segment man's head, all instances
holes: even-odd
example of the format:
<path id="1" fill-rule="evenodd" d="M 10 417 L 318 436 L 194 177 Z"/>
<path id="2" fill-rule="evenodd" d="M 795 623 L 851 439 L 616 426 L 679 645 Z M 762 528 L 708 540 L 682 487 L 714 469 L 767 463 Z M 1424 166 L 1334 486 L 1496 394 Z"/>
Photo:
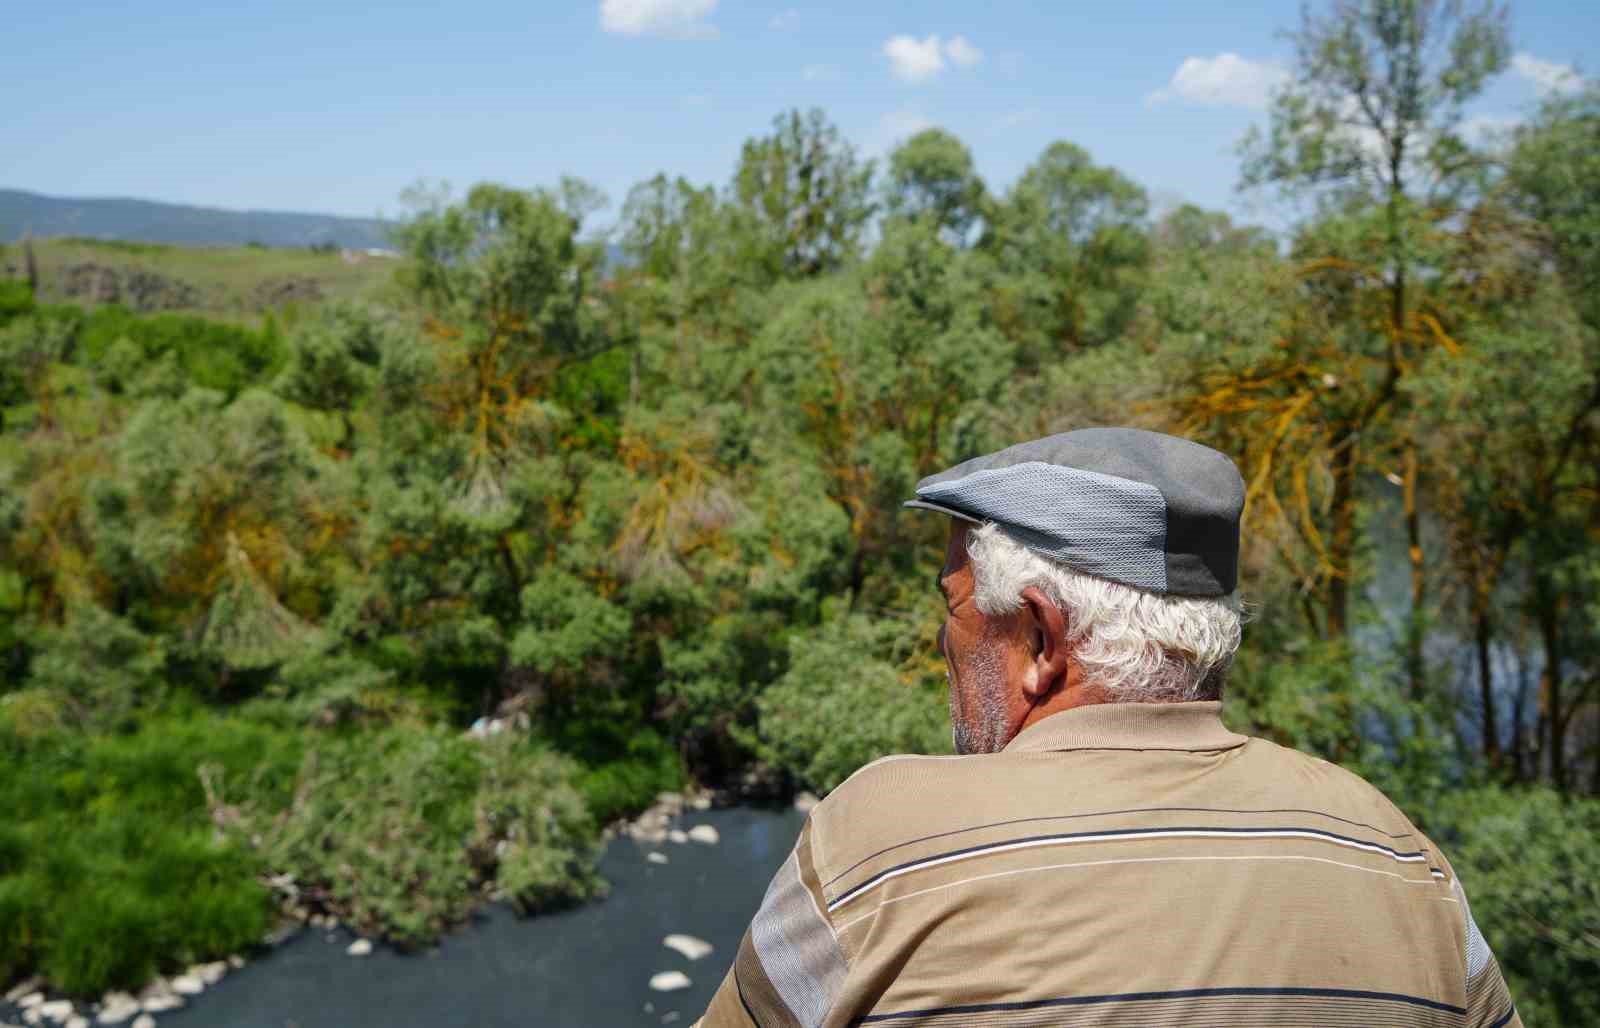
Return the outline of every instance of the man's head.
<path id="1" fill-rule="evenodd" d="M 953 729 L 959 752 L 997 752 L 1026 726 L 1052 713 L 1089 703 L 1178 701 L 1217 698 L 1241 630 L 1234 592 L 1243 490 L 1237 471 L 1223 454 L 1184 440 L 1131 429 L 1094 429 L 1054 436 L 981 457 L 922 481 L 912 505 L 953 515 L 941 585 L 949 609 L 939 642 L 949 667 Z"/>
<path id="2" fill-rule="evenodd" d="M 1083 574 L 1037 555 L 992 524 L 977 528 L 953 519 L 940 584 L 947 603 L 947 616 L 938 638 L 948 666 L 952 727 L 958 753 L 998 752 L 1025 726 L 1069 707 L 1108 702 L 1177 702 L 1220 698 L 1224 676 L 1240 640 L 1241 620 L 1237 599 L 1163 596 Z"/>

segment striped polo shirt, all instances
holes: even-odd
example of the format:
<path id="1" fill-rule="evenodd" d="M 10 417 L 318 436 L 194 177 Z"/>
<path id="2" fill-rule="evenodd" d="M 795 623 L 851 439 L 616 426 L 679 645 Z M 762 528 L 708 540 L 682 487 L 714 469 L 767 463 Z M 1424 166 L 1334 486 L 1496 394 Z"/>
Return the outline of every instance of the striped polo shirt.
<path id="1" fill-rule="evenodd" d="M 707 1026 L 979 1025 L 983 1026 L 1334 1025 L 1496 1028 L 1520 1024 L 1496 962 L 1471 918 L 1464 892 L 1443 855 L 1389 800 L 1362 779 L 1324 761 L 1224 728 L 1218 702 L 1089 705 L 1053 715 L 1023 730 L 1000 754 L 951 757 L 895 756 L 865 766 L 816 807 L 774 879 L 702 1023 Z"/>

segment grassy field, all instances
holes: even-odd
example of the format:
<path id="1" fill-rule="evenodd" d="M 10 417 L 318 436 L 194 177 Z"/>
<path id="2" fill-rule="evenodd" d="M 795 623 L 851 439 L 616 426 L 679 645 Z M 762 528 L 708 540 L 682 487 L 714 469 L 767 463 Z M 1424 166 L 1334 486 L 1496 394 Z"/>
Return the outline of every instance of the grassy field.
<path id="1" fill-rule="evenodd" d="M 297 249 L 276 249 L 256 246 L 204 248 L 90 239 L 52 238 L 32 241 L 39 272 L 39 299 L 46 303 L 71 302 L 87 305 L 116 302 L 138 311 L 191 311 L 219 317 L 252 319 L 261 314 L 333 301 L 377 300 L 390 293 L 400 258 Z M 15 244 L 0 248 L 0 277 L 26 274 L 22 246 Z"/>

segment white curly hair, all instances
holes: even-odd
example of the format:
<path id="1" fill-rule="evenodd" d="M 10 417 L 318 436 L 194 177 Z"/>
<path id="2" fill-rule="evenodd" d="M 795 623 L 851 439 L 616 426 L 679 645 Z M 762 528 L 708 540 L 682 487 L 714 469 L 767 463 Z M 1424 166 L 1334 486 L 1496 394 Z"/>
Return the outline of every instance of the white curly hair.
<path id="1" fill-rule="evenodd" d="M 975 579 L 975 601 L 979 610 L 991 616 L 1007 615 L 1022 606 L 1021 593 L 1034 586 L 1059 607 L 1067 621 L 1067 641 L 1088 680 L 1126 702 L 1174 702 L 1220 698 L 1225 675 L 1241 639 L 1242 612 L 1236 593 L 1219 599 L 1161 595 L 1077 572 L 1030 550 L 990 522 L 969 532 L 967 548 Z"/>

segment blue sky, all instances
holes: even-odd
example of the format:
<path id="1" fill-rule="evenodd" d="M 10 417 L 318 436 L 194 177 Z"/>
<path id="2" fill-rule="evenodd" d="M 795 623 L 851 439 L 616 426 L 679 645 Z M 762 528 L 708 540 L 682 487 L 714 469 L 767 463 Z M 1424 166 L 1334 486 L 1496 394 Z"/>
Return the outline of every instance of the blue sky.
<path id="1" fill-rule="evenodd" d="M 594 181 L 619 205 L 629 186 L 659 171 L 721 185 L 730 177 L 742 139 L 763 132 L 781 109 L 821 106 L 866 155 L 881 157 L 897 140 L 931 123 L 966 140 L 991 187 L 1004 189 L 1050 141 L 1070 139 L 1147 186 L 1159 204 L 1186 199 L 1251 217 L 1254 209 L 1235 194 L 1235 140 L 1260 117 L 1263 95 L 1290 55 L 1281 31 L 1298 23 L 1298 3 L 1238 0 L 1222 5 L 1187 0 L 1099 2 L 758 3 L 735 0 L 589 0 L 567 4 L 494 0 L 393 4 L 363 11 L 338 2 L 116 3 L 69 1 L 15 5 L 0 36 L 0 94 L 8 99 L 0 152 L 0 185 L 66 196 L 128 196 L 205 205 L 366 215 L 400 212 L 400 190 L 423 179 L 464 187 L 486 178 L 522 186 L 553 183 L 565 172 Z M 1469 113 L 1499 125 L 1526 114 L 1544 89 L 1563 87 L 1563 67 L 1594 74 L 1600 38 L 1600 2 L 1525 0 L 1511 11 L 1515 64 Z"/>

